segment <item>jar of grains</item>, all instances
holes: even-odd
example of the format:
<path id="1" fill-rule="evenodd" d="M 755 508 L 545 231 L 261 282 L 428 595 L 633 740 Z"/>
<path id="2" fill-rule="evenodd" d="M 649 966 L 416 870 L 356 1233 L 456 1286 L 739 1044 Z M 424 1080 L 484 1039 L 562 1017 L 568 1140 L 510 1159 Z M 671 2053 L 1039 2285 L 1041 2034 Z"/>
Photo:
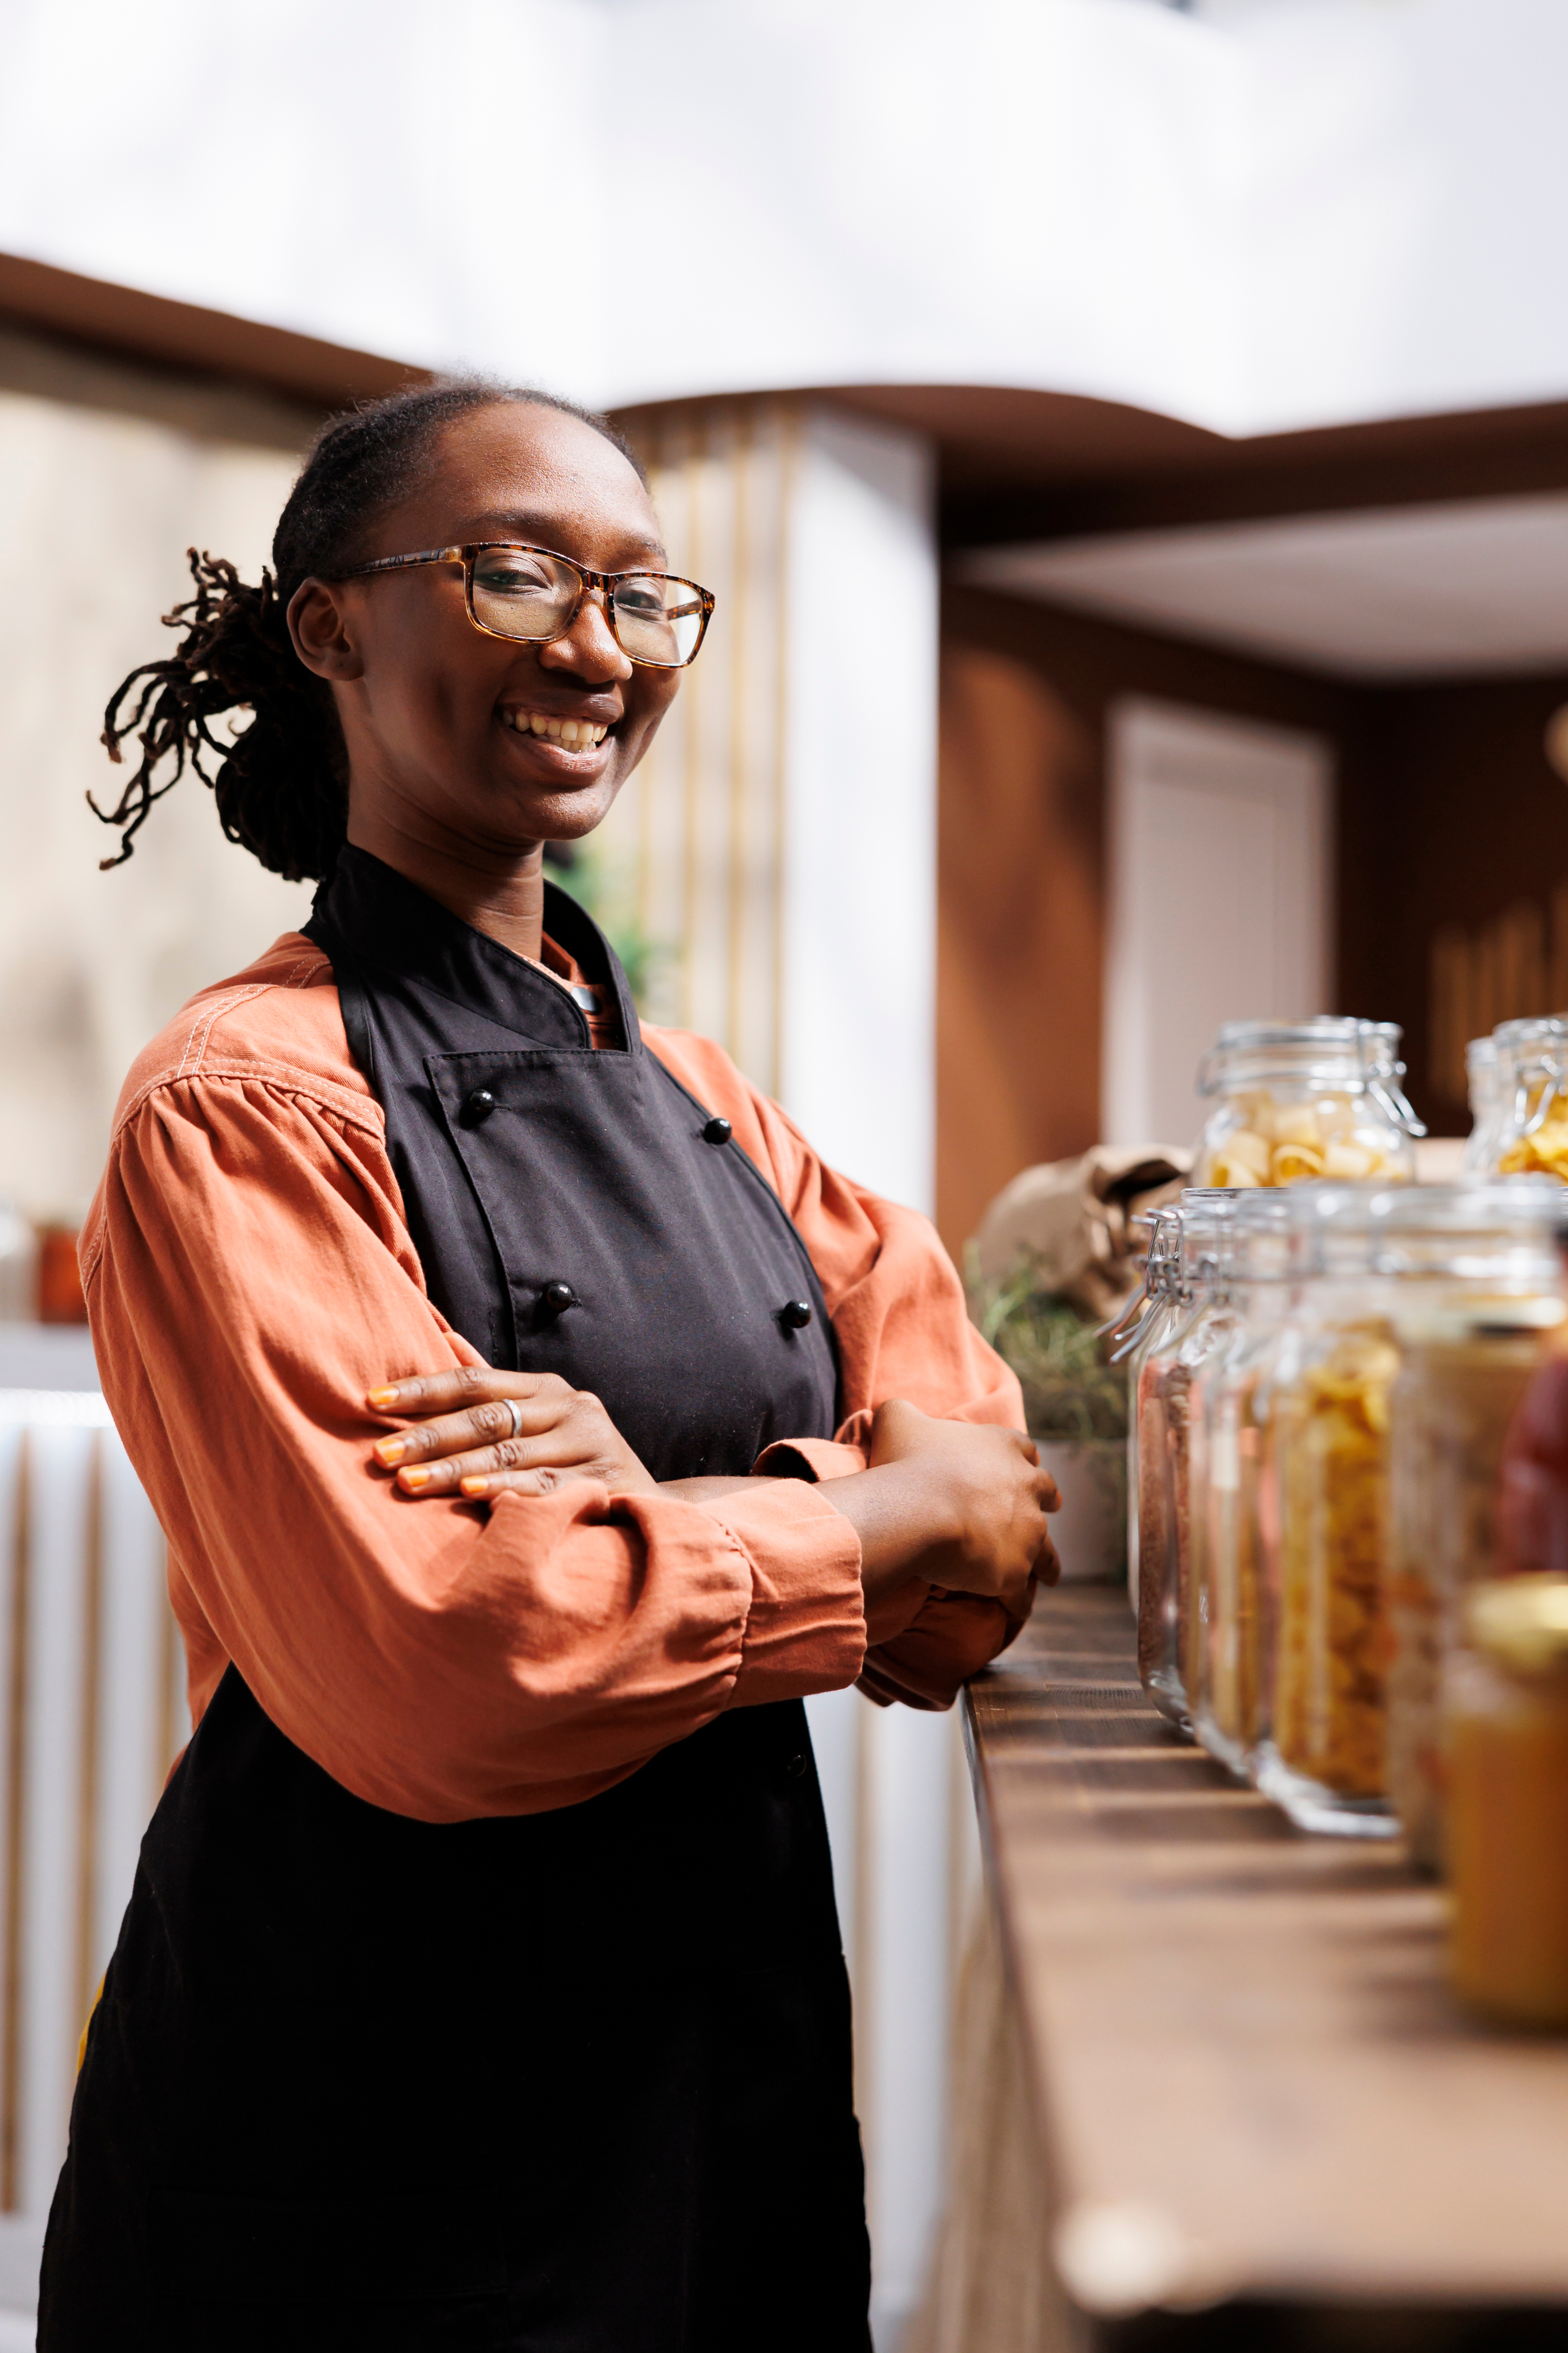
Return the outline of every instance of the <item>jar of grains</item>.
<path id="1" fill-rule="evenodd" d="M 1499 1050 L 1495 1038 L 1486 1037 L 1469 1040 L 1466 1050 L 1468 1092 L 1472 1123 L 1469 1136 L 1466 1139 L 1461 1165 L 1467 1173 L 1488 1173 L 1494 1167 L 1496 1152 L 1495 1125 L 1501 1102 Z"/>
<path id="2" fill-rule="evenodd" d="M 1226 1285 L 1225 1246 L 1233 1195 L 1198 1188 L 1184 1191 L 1180 1200 L 1176 1314 L 1142 1362 L 1137 1400 L 1139 1558 L 1138 1656 L 1141 1681 L 1166 1720 L 1188 1728 L 1185 1663 L 1191 1520 L 1189 1401 L 1193 1378 L 1208 1356 L 1229 1338 L 1237 1324 Z"/>
<path id="3" fill-rule="evenodd" d="M 1496 1517 L 1503 1440 L 1545 1337 L 1568 1314 L 1557 1233 L 1563 1208 L 1563 1187 L 1544 1176 L 1418 1187 L 1383 1196 L 1373 1208 L 1371 1261 L 1374 1275 L 1388 1279 L 1399 1368 L 1390 1396 L 1390 1544 L 1387 1581 L 1386 1755 L 1388 1795 L 1419 1866 L 1435 1872 L 1441 1866 L 1443 1792 L 1439 1732 L 1441 1666 L 1455 1640 L 1465 1588 L 1497 1574 Z"/>
<path id="4" fill-rule="evenodd" d="M 1261 1546 L 1261 1477 L 1271 1368 L 1283 1328 L 1288 1296 L 1289 1200 L 1278 1191 L 1239 1194 L 1231 1215 L 1228 1289 L 1238 1324 L 1228 1340 L 1201 1365 L 1191 1392 L 1190 1439 L 1194 1465 L 1186 1691 L 1193 1727 L 1205 1747 L 1244 1778 L 1265 1725 L 1264 1663 L 1271 1654 Z"/>
<path id="5" fill-rule="evenodd" d="M 1445 1714 L 1452 1895 L 1450 1965 L 1456 1990 L 1478 2010 L 1512 2025 L 1548 2030 L 1568 2028 L 1568 1578 L 1528 1574 L 1476 1588 L 1466 1599 L 1462 1641 L 1448 1662 Z"/>
<path id="6" fill-rule="evenodd" d="M 1321 1017 L 1299 1023 L 1241 1021 L 1225 1024 L 1198 1070 L 1198 1092 L 1215 1100 L 1197 1146 L 1193 1176 L 1202 1186 L 1247 1188 L 1285 1186 L 1310 1180 L 1400 1182 L 1415 1177 L 1413 1140 L 1425 1133 L 1400 1089 L 1399 1026 L 1345 1018 Z"/>
<path id="7" fill-rule="evenodd" d="M 1371 1215 L 1380 1194 L 1371 1187 L 1321 1186 L 1294 1195 L 1289 1246 L 1293 1289 L 1268 1387 L 1261 1520 L 1272 1618 L 1273 1649 L 1269 1725 L 1255 1754 L 1255 1781 L 1303 1828 L 1344 1835 L 1387 1836 L 1395 1830 L 1384 1790 L 1384 1584 L 1388 1536 L 1388 1399 L 1397 1362 L 1387 1311 L 1387 1286 L 1369 1272 Z"/>
<path id="8" fill-rule="evenodd" d="M 1138 1395 L 1142 1366 L 1180 1312 L 1180 1214 L 1173 1205 L 1159 1208 L 1151 1216 L 1142 1283 L 1140 1293 L 1102 1336 L 1114 1346 L 1110 1362 L 1127 1364 L 1129 1398 L 1126 1495 L 1131 1500 L 1127 1514 L 1130 1603 L 1135 1616 L 1138 1609 L 1139 1568 Z"/>
<path id="9" fill-rule="evenodd" d="M 1568 1023 L 1556 1016 L 1504 1022 L 1494 1031 L 1498 1097 L 1491 1125 L 1485 1171 L 1506 1175 L 1542 1173 L 1568 1182 Z"/>

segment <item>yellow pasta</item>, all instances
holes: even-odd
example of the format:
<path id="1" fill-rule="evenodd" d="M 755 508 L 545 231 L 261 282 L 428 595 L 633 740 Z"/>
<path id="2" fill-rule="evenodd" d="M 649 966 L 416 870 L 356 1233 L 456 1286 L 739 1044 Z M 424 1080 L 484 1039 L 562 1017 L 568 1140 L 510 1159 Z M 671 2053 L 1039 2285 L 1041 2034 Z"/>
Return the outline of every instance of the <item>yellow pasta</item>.
<path id="1" fill-rule="evenodd" d="M 1398 1364 L 1394 1345 L 1376 1329 L 1346 1333 L 1279 1403 L 1275 1437 L 1280 1477 L 1279 1626 L 1273 1737 L 1284 1764 L 1341 1797 L 1377 1798 L 1384 1787 L 1384 1565 L 1388 1541 L 1388 1393 Z"/>

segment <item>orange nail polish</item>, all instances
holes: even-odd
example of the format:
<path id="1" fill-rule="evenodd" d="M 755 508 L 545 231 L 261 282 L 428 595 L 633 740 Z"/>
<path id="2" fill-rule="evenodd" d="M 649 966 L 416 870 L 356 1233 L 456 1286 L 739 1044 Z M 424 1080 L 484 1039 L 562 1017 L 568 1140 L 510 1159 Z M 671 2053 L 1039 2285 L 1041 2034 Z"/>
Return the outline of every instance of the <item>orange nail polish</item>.
<path id="1" fill-rule="evenodd" d="M 410 1468 L 403 1471 L 399 1475 L 405 1488 L 416 1491 L 422 1489 L 428 1484 L 432 1474 L 426 1468 Z"/>
<path id="2" fill-rule="evenodd" d="M 406 1451 L 406 1443 L 402 1438 L 390 1438 L 375 1442 L 374 1451 L 384 1466 L 391 1468 L 402 1461 Z"/>
<path id="3" fill-rule="evenodd" d="M 489 1482 L 485 1475 L 469 1475 L 462 1478 L 459 1482 L 462 1493 L 468 1497 L 480 1497 L 488 1493 Z"/>
<path id="4" fill-rule="evenodd" d="M 396 1388 L 384 1387 L 374 1389 L 367 1393 L 367 1401 L 373 1408 L 383 1409 L 389 1408 L 395 1403 L 397 1395 Z"/>

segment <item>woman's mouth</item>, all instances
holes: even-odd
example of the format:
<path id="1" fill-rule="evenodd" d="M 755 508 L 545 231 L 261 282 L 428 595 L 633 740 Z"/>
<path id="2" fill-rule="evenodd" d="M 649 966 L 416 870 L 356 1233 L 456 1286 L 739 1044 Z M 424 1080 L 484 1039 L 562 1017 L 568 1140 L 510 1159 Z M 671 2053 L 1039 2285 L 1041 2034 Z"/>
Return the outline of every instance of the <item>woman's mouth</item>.
<path id="1" fill-rule="evenodd" d="M 562 750 L 582 754 L 597 748 L 609 732 L 609 724 L 582 719 L 565 718 L 519 709 L 501 709 L 498 713 L 502 724 L 521 735 L 544 740 Z"/>

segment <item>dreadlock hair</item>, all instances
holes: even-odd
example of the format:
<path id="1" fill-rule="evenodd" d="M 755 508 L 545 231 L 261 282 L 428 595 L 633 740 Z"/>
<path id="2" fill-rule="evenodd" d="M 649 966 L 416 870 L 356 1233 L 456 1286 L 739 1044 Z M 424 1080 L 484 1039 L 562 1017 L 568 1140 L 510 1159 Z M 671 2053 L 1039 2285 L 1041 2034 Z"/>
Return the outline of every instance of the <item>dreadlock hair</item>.
<path id="1" fill-rule="evenodd" d="M 112 810 L 86 796 L 97 817 L 121 832 L 118 853 L 100 861 L 100 871 L 125 863 L 153 807 L 190 766 L 214 794 L 224 834 L 288 881 L 321 880 L 330 872 L 345 838 L 347 791 L 345 751 L 330 687 L 308 670 L 295 652 L 285 618 L 291 597 L 307 576 L 339 577 L 355 562 L 371 524 L 426 479 L 436 441 L 446 426 L 474 410 L 504 403 L 552 408 L 586 423 L 618 448 L 646 483 L 644 469 L 623 438 L 605 417 L 545 392 L 465 377 L 402 391 L 329 420 L 316 438 L 279 519 L 259 587 L 244 583 L 231 562 L 192 548 L 187 553 L 195 595 L 163 617 L 164 626 L 184 632 L 174 655 L 134 669 L 109 701 L 101 740 L 118 765 L 125 738 L 136 735 L 142 757 Z M 211 723 L 225 713 L 249 711 L 250 723 L 219 740 Z M 155 784 L 157 770 L 172 759 L 173 770 Z"/>

